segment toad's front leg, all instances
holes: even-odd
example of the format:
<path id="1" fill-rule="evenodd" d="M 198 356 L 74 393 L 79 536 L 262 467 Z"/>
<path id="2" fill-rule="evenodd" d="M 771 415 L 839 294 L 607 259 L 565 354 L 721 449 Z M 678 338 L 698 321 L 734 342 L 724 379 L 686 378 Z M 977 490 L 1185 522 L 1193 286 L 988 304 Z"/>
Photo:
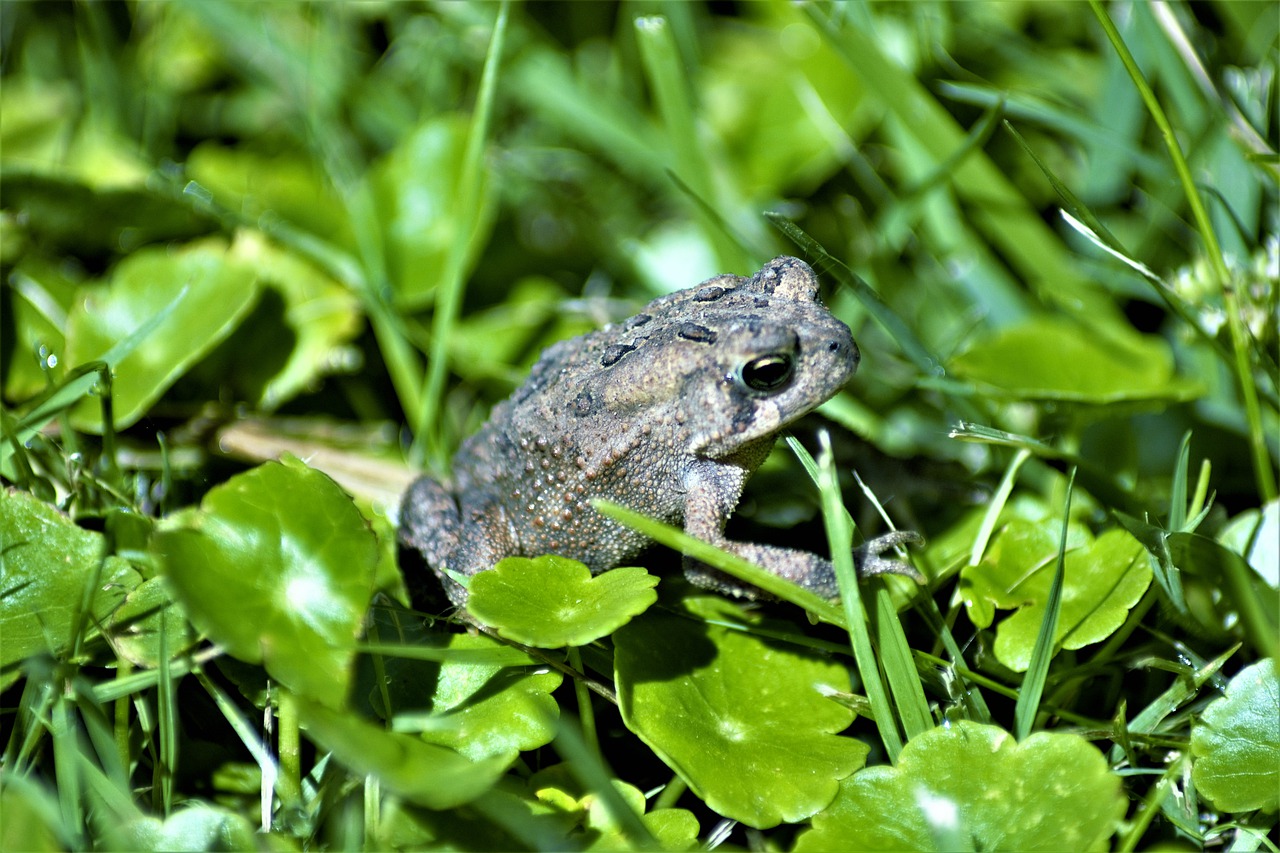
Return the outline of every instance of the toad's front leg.
<path id="1" fill-rule="evenodd" d="M 740 496 L 745 475 L 723 466 L 707 466 L 693 472 L 686 480 L 685 529 L 687 533 L 744 559 L 829 600 L 837 598 L 839 594 L 834 568 L 830 561 L 808 551 L 761 544 L 729 541 L 724 535 L 724 527 Z M 902 545 L 922 542 L 920 535 L 908 531 L 889 533 L 866 542 L 854 551 L 855 567 L 860 577 L 889 573 L 903 575 L 924 584 L 925 578 L 913 566 L 881 556 L 884 551 Z M 736 596 L 755 599 L 761 597 L 761 591 L 686 555 L 684 559 L 684 571 L 690 582 Z"/>

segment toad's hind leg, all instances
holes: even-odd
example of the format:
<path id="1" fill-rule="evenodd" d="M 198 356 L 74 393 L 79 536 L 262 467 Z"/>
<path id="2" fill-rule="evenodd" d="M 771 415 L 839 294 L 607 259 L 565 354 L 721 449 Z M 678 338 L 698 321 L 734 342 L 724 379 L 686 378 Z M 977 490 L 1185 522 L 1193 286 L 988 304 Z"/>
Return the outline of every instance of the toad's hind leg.
<path id="1" fill-rule="evenodd" d="M 476 490 L 460 503 L 439 483 L 424 476 L 411 485 L 402 501 L 399 538 L 402 543 L 418 551 L 439 578 L 449 598 L 455 605 L 464 606 L 467 599 L 466 578 L 490 568 L 505 557 L 520 554 L 509 520 L 501 503 L 489 489 Z"/>
<path id="2" fill-rule="evenodd" d="M 436 481 L 428 477 L 421 477 L 413 483 L 406 492 L 401 505 L 399 535 L 400 541 L 419 552 L 433 570 L 439 572 L 449 556 L 458 546 L 460 531 L 459 511 L 453 496 Z"/>

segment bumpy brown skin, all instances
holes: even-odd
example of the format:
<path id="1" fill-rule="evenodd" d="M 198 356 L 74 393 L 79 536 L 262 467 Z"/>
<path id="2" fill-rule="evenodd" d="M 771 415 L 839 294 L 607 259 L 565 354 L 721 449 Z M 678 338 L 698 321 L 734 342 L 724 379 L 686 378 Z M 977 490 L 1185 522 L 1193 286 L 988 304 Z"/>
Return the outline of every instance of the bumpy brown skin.
<path id="1" fill-rule="evenodd" d="M 601 497 L 670 523 L 683 523 L 685 530 L 828 598 L 838 595 L 831 563 L 809 552 L 725 540 L 723 530 L 748 478 L 766 458 L 779 431 L 835 394 L 855 372 L 860 356 L 849 329 L 820 304 L 816 277 L 808 265 L 794 258 L 780 256 L 749 279 L 726 274 L 656 300 L 629 320 L 553 346 L 542 355 L 525 385 L 494 409 L 489 421 L 463 445 L 455 458 L 452 489 L 424 476 L 408 489 L 401 508 L 401 540 L 421 552 L 457 605 L 465 604 L 466 590 L 447 576 L 445 569 L 472 576 L 508 556 L 562 555 L 581 561 L 598 573 L 624 563 L 649 544 L 647 538 L 598 514 L 589 501 Z M 860 573 L 915 573 L 912 568 L 878 557 L 880 550 L 913 538 L 913 534 L 890 534 L 859 550 Z M 742 596 L 757 592 L 686 556 L 685 572 L 694 583 Z"/>

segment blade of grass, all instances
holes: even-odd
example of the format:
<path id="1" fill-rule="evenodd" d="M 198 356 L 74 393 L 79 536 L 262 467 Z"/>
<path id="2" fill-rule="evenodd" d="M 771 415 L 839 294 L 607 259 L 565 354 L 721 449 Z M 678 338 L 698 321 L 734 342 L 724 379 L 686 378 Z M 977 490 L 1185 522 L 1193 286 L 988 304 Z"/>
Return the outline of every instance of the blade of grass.
<path id="1" fill-rule="evenodd" d="M 464 152 L 455 213 L 461 224 L 440 275 L 432 319 L 431 348 L 420 408 L 409 412 L 415 428 L 414 453 L 419 456 L 422 442 L 426 442 L 432 462 L 442 470 L 447 464 L 449 453 L 444 445 L 440 413 L 448 370 L 450 341 L 456 325 L 465 287 L 464 270 L 469 247 L 481 217 L 483 169 L 495 99 L 495 92 L 509 14 L 509 3 L 505 0 L 498 8 L 482 73 L 474 112 Z"/>
<path id="2" fill-rule="evenodd" d="M 87 749 L 83 750 L 87 761 L 107 779 L 110 784 L 127 799 L 130 794 L 129 780 L 125 768 L 130 765 L 121 762 L 114 735 L 113 727 L 108 720 L 103 707 L 94 702 L 87 682 L 77 679 L 75 683 L 75 702 L 82 729 L 92 747 L 96 760 L 91 760 Z"/>
<path id="3" fill-rule="evenodd" d="M 743 269 L 753 261 L 717 223 L 717 216 L 707 214 L 707 209 L 718 210 L 720 206 L 711 177 L 713 173 L 700 143 L 694 109 L 688 92 L 688 75 L 667 19 L 661 15 L 636 17 L 634 27 L 645 76 L 655 100 L 665 133 L 672 170 L 691 191 L 692 195 L 706 202 L 708 208 L 695 204 L 694 208 L 702 222 L 703 235 L 714 249 L 721 269 Z"/>
<path id="4" fill-rule="evenodd" d="M 1026 448 L 1019 448 L 1006 470 L 992 498 L 988 503 L 988 507 L 974 541 L 969 560 L 969 565 L 977 565 L 984 555 L 1000 515 L 1010 496 L 1020 468 L 1031 456 L 1031 451 Z"/>
<path id="5" fill-rule="evenodd" d="M 264 745 L 261 736 L 251 721 L 247 719 L 236 703 L 229 697 L 199 668 L 193 668 L 197 680 L 213 700 L 226 721 L 237 735 L 240 741 L 260 768 L 264 785 L 269 791 L 278 777 L 278 766 L 274 757 Z M 264 828 L 268 828 L 270 815 L 269 811 L 265 815 Z"/>
<path id="6" fill-rule="evenodd" d="M 914 655 L 905 635 L 893 598 L 883 579 L 873 579 L 868 586 L 874 588 L 874 607 L 871 612 L 872 624 L 876 639 L 876 646 L 880 651 L 880 660 L 905 734 L 908 740 L 934 727 L 934 722 L 916 665 Z"/>
<path id="7" fill-rule="evenodd" d="M 908 739 L 934 727 L 916 666 L 913 653 L 903 631 L 892 594 L 884 579 L 875 579 L 867 587 L 874 590 L 875 609 L 867 608 L 876 636 L 875 648 L 879 649 L 879 660 Z M 787 443 L 814 480 L 820 491 L 834 489 L 833 496 L 826 498 L 841 511 L 850 532 L 855 528 L 852 518 L 843 504 L 833 468 L 828 475 L 797 440 L 788 435 Z M 888 518 L 879 502 L 858 477 L 859 484 L 888 524 Z M 829 436 L 824 432 L 819 436 L 829 450 Z M 843 554 L 832 547 L 831 555 Z"/>
<path id="8" fill-rule="evenodd" d="M 1123 512 L 1113 510 L 1112 514 L 1120 524 L 1141 542 L 1154 559 L 1152 563 L 1152 572 L 1158 586 L 1168 603 L 1185 619 L 1193 619 L 1187 605 L 1183 589 L 1180 570 L 1173 562 L 1167 542 L 1169 531 Z"/>
<path id="9" fill-rule="evenodd" d="M 38 750 L 47 730 L 40 722 L 51 719 L 55 698 L 54 686 L 47 676 L 51 667 L 41 666 L 39 672 L 30 660 L 26 665 L 27 679 L 22 688 L 22 696 L 18 700 L 18 723 L 9 734 L 9 742 L 5 744 L 4 766 L 13 768 L 14 774 L 29 774 L 40 757 Z M 49 663 L 47 659 L 38 663 Z"/>
<path id="10" fill-rule="evenodd" d="M 1179 448 L 1178 459 L 1175 465 L 1170 493 L 1169 519 L 1168 524 L 1170 531 L 1183 531 L 1186 522 L 1187 502 L 1187 469 L 1189 461 L 1189 455 L 1191 432 L 1187 431 L 1184 435 Z"/>
<path id="11" fill-rule="evenodd" d="M 822 449 L 816 462 L 824 522 L 851 645 L 863 688 L 871 705 L 876 726 L 890 761 L 896 764 L 903 747 L 902 735 L 898 728 L 899 719 L 892 712 L 889 702 L 889 692 L 882 678 L 877 657 L 873 648 L 853 559 L 852 524 L 841 500 L 827 433 L 821 432 L 820 437 Z M 913 664 L 910 676 L 915 677 Z"/>
<path id="12" fill-rule="evenodd" d="M 1075 471 L 1074 467 L 1069 477 L 1063 514 L 1061 536 L 1056 565 L 1040 628 L 1023 681 L 1015 708 L 1014 721 L 1014 737 L 1020 742 L 1030 735 L 1038 712 L 1055 646 L 1057 627 L 1060 619 L 1065 569 L 1066 544 L 1070 520 L 1070 508 L 1074 489 Z"/>
<path id="13" fill-rule="evenodd" d="M 1155 733 L 1156 727 L 1175 711 L 1196 696 L 1204 685 L 1239 651 L 1242 644 L 1237 643 L 1210 661 L 1201 661 L 1193 671 L 1172 683 L 1168 688 L 1134 716 L 1127 726 L 1130 736 Z M 1113 763 L 1119 761 L 1124 754 L 1116 744 L 1108 758 Z"/>
<path id="14" fill-rule="evenodd" d="M 57 789 L 63 824 L 74 836 L 77 842 L 74 849 L 88 849 L 85 845 L 85 816 L 82 804 L 80 748 L 73 704 L 67 694 L 58 695 L 52 707 L 49 725 L 52 738 Z"/>
<path id="15" fill-rule="evenodd" d="M 1152 786 L 1143 800 L 1143 805 L 1128 828 L 1117 849 L 1126 853 L 1134 851 L 1156 815 L 1162 812 L 1160 803 L 1171 793 L 1175 779 L 1184 775 L 1187 771 L 1186 764 L 1190 759 L 1189 754 L 1183 753 L 1179 760 L 1172 761 L 1156 784 Z"/>
<path id="16" fill-rule="evenodd" d="M 1277 497 L 1275 477 L 1266 441 L 1257 392 L 1249 359 L 1249 341 L 1242 321 L 1238 295 L 1232 283 L 1213 227 L 1170 121 L 1100 0 L 1089 0 L 1089 4 L 1112 46 L 1123 63 L 1162 136 L 1204 244 L 1205 253 L 1214 272 L 1226 313 L 1234 357 L 1235 375 L 1244 404 L 1256 485 L 1265 503 Z"/>
<path id="17" fill-rule="evenodd" d="M 158 794 L 161 815 L 167 817 L 171 814 L 174 798 L 174 777 L 177 766 L 178 730 L 176 707 L 176 682 L 168 667 L 160 667 L 156 692 L 157 702 L 157 721 L 156 734 L 159 741 L 159 760 L 154 768 L 153 782 L 155 790 L 153 798 Z M 168 660 L 166 623 L 167 609 L 160 612 L 159 650 L 160 660 Z"/>
<path id="18" fill-rule="evenodd" d="M 1075 265 L 1062 243 L 985 153 L 978 150 L 964 160 L 950 178 L 979 231 L 994 245 L 1028 284 L 1049 304 L 1055 304 L 1096 324 L 1122 320 L 1105 296 L 1075 272 Z M 810 3 L 802 8 L 845 64 L 864 82 L 866 90 L 897 118 L 903 130 L 939 163 L 964 146 L 965 133 L 932 93 L 881 48 L 868 16 L 847 15 L 839 22 L 822 6 Z"/>
<path id="19" fill-rule="evenodd" d="M 639 818 L 624 801 L 613 784 L 612 774 L 599 756 L 588 747 L 574 721 L 562 713 L 560 718 L 554 743 L 556 750 L 565 761 L 574 777 L 589 791 L 595 794 L 628 843 L 638 849 L 658 849 L 659 845 Z"/>
<path id="20" fill-rule="evenodd" d="M 960 687 L 965 704 L 972 709 L 969 718 L 982 723 L 992 723 L 992 716 L 980 687 L 990 686 L 990 682 L 974 675 L 964 663 L 964 655 L 934 597 L 923 596 L 919 610 L 941 641 L 949 660 L 939 661 L 937 665 L 949 667 L 961 683 Z M 929 654 L 916 651 L 912 656 L 930 666 L 935 665 Z"/>
<path id="21" fill-rule="evenodd" d="M 602 514 L 641 533 L 658 543 L 683 553 L 756 587 L 781 600 L 786 601 L 808 611 L 819 619 L 844 627 L 845 617 L 842 610 L 821 597 L 746 561 L 687 534 L 682 530 L 655 520 L 620 505 L 598 499 L 592 501 L 592 506 Z"/>

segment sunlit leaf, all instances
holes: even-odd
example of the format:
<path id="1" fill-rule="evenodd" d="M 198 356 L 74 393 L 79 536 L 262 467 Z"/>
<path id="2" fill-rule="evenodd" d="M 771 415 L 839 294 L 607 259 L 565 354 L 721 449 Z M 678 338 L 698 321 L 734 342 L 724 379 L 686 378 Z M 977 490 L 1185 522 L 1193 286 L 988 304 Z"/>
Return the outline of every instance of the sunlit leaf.
<path id="1" fill-rule="evenodd" d="M 835 794 L 839 780 L 863 764 L 869 748 L 862 742 L 837 735 L 853 721 L 853 713 L 828 697 L 850 689 L 847 668 L 781 643 L 769 641 L 743 631 L 700 620 L 743 622 L 740 610 L 724 600 L 709 597 L 687 600 L 685 616 L 650 611 L 615 633 L 615 664 L 620 706 L 626 726 L 642 738 L 714 811 L 757 828 L 803 820 L 826 806 Z"/>
<path id="2" fill-rule="evenodd" d="M 235 477 L 207 492 L 199 510 L 157 534 L 155 549 L 163 564 L 165 573 L 195 625 L 239 659 L 264 665 L 273 677 L 296 692 L 334 706 L 342 701 L 348 688 L 354 643 L 370 599 L 377 556 L 375 538 L 354 504 L 328 477 L 289 457 L 282 463 L 270 462 Z"/>
<path id="3" fill-rule="evenodd" d="M 336 711 L 315 703 L 300 701 L 299 716 L 308 735 L 320 746 L 332 752 L 341 763 L 359 775 L 375 775 L 387 791 L 433 809 L 452 808 L 470 801 L 489 789 L 508 766 L 510 760 L 500 757 L 471 761 L 453 750 L 423 741 L 415 736 L 388 732 L 348 712 Z"/>
<path id="4" fill-rule="evenodd" d="M 952 360 L 950 368 L 957 375 L 987 387 L 993 393 L 1024 399 L 1068 401 L 1101 404 L 1129 401 L 1189 399 L 1199 392 L 1195 385 L 1175 377 L 1172 355 L 1166 342 L 1154 337 L 1088 334 L 1088 330 L 1067 321 L 1039 316 L 1015 326 L 1007 327 L 979 340 Z"/>
<path id="5" fill-rule="evenodd" d="M 230 259 L 222 242 L 209 239 L 175 252 L 153 248 L 135 252 L 118 265 L 106 285 L 84 285 L 68 318 L 67 355 L 68 367 L 102 358 L 119 343 L 163 311 L 168 315 L 131 350 L 112 365 L 114 377 L 112 391 L 117 429 L 134 423 L 187 369 L 232 332 L 259 297 L 255 271 Z M 73 412 L 73 422 L 79 429 L 102 431 L 101 410 L 97 400 L 84 400 Z"/>
<path id="6" fill-rule="evenodd" d="M 1229 812 L 1246 812 L 1258 809 L 1271 813 L 1280 809 L 1280 677 L 1275 660 L 1263 659 L 1241 670 L 1228 684 L 1225 695 L 1209 705 L 1192 728 L 1193 778 L 1198 790 L 1222 810 Z"/>
<path id="7" fill-rule="evenodd" d="M 990 624 L 996 608 L 1017 610 L 997 625 L 995 651 L 1000 662 L 1016 671 L 1026 671 L 1046 605 L 1058 544 L 1048 524 L 1015 519 L 997 536 L 982 563 L 963 569 L 964 597 L 978 624 Z M 1113 528 L 1094 541 L 1086 531 L 1077 527 L 1068 537 L 1061 615 L 1054 641 L 1063 648 L 1076 649 L 1101 641 L 1117 630 L 1150 584 L 1152 573 L 1147 550 L 1124 529 Z"/>
<path id="8" fill-rule="evenodd" d="M 537 558 L 508 557 L 491 569 L 480 573 L 471 580 L 468 610 L 483 623 L 495 628 L 503 636 L 526 645 L 544 648 L 584 645 L 612 633 L 658 600 L 654 588 L 659 580 L 639 567 L 616 568 L 593 577 L 586 566 L 576 561 L 556 556 Z"/>
<path id="9" fill-rule="evenodd" d="M 382 644 L 393 643 L 413 652 L 434 651 L 433 660 L 385 653 L 376 668 L 368 657 L 361 662 L 355 697 L 367 699 L 372 710 L 384 719 L 391 718 L 397 731 L 419 734 L 426 741 L 452 748 L 474 761 L 497 755 L 513 761 L 517 754 L 549 743 L 554 737 L 560 709 L 551 694 L 562 682 L 561 674 L 516 649 L 485 636 L 440 633 L 426 629 L 406 611 L 376 609 L 373 628 Z M 479 657 L 489 651 L 488 659 Z"/>
<path id="10" fill-rule="evenodd" d="M 74 643 L 71 633 L 76 612 L 86 592 L 86 586 L 97 579 L 91 598 L 89 626 L 105 620 L 143 580 L 131 564 L 117 556 L 105 557 L 106 544 L 102 534 L 80 528 L 57 509 L 25 492 L 0 490 L 0 626 L 0 664 L 5 666 L 42 652 L 62 654 Z"/>
<path id="11" fill-rule="evenodd" d="M 1105 850 L 1127 807 L 1119 777 L 1111 773 L 1102 754 L 1085 739 L 1072 735 L 1039 731 L 1020 744 L 998 727 L 963 721 L 933 730 L 908 742 L 897 765 L 866 768 L 843 781 L 834 803 L 812 819 L 813 828 L 800 835 L 794 850 L 801 853 L 839 849 L 878 850 Z"/>

